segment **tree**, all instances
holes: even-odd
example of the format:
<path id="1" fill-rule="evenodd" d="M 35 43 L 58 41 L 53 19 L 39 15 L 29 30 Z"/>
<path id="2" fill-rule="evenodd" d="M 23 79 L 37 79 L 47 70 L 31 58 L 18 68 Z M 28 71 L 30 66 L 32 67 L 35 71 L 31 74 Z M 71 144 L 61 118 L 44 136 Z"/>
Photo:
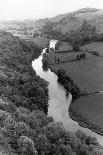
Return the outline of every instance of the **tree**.
<path id="1" fill-rule="evenodd" d="M 66 74 L 66 71 L 63 69 L 59 69 L 57 72 L 58 80 L 62 79 Z"/>
<path id="2" fill-rule="evenodd" d="M 51 146 L 50 142 L 49 141 L 46 136 L 47 135 L 41 134 L 39 134 L 35 141 L 36 148 L 39 154 L 42 152 L 44 152 L 46 154 L 50 154 Z"/>
<path id="3" fill-rule="evenodd" d="M 19 154 L 24 155 L 37 155 L 37 152 L 35 147 L 34 146 L 34 142 L 29 138 L 25 136 L 21 136 L 19 140 L 18 139 L 18 143 L 19 149 L 18 150 Z"/>
<path id="4" fill-rule="evenodd" d="M 77 34 L 71 38 L 71 43 L 73 47 L 74 52 L 75 51 L 79 51 L 80 49 L 80 41 L 79 34 Z"/>
<path id="5" fill-rule="evenodd" d="M 45 52 L 43 55 L 42 64 L 43 62 L 43 67 L 46 71 L 48 69 L 49 63 L 48 56 Z"/>
<path id="6" fill-rule="evenodd" d="M 74 155 L 72 154 L 77 155 L 72 152 L 74 152 L 71 147 L 70 145 L 61 144 L 60 146 L 59 144 L 59 149 L 61 154 L 66 155 Z"/>
<path id="7" fill-rule="evenodd" d="M 58 65 L 60 62 L 60 58 L 58 58 Z"/>
<path id="8" fill-rule="evenodd" d="M 76 56 L 77 60 L 80 60 L 80 56 L 78 55 Z"/>
<path id="9" fill-rule="evenodd" d="M 86 31 L 85 32 L 89 30 L 89 25 L 87 21 L 88 20 L 84 20 L 82 24 L 82 31 Z"/>
<path id="10" fill-rule="evenodd" d="M 86 54 L 85 53 L 81 53 L 83 54 L 80 54 L 80 59 L 83 59 L 81 58 L 85 59 L 86 58 Z"/>

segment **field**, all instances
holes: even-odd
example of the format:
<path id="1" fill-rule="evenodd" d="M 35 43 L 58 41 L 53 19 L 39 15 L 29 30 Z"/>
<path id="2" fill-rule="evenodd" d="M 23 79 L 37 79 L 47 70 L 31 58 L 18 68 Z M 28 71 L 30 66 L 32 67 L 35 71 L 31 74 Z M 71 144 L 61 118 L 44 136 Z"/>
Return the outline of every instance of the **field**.
<path id="1" fill-rule="evenodd" d="M 72 52 L 68 53 L 56 53 L 55 56 L 60 59 L 60 62 L 64 62 L 69 61 L 77 60 L 77 55 L 80 55 L 82 53 L 80 52 Z M 94 56 L 90 53 L 82 52 L 85 53 L 87 59 L 88 58 L 92 57 Z"/>
<path id="2" fill-rule="evenodd" d="M 93 51 L 98 52 L 100 56 L 103 56 L 103 42 L 91 42 L 93 43 L 86 44 L 83 46 L 81 46 L 81 50 L 85 51 L 86 47 L 88 50 L 89 51 Z"/>
<path id="3" fill-rule="evenodd" d="M 81 97 L 81 98 L 76 100 L 75 102 L 70 105 L 69 110 L 72 114 L 71 117 L 75 116 L 76 121 L 81 122 L 87 123 L 86 124 L 87 126 L 91 128 L 92 126 L 92 129 L 96 130 L 96 132 L 100 132 L 103 136 L 103 94 L 101 93 L 97 93 L 93 95 L 89 95 L 85 97 Z"/>
<path id="4" fill-rule="evenodd" d="M 49 53 L 48 58 L 49 64 L 55 64 L 56 63 L 57 64 L 69 62 L 74 61 L 78 61 L 78 55 L 80 57 L 81 54 L 85 54 L 85 58 L 84 59 L 86 59 L 91 58 L 96 56 L 91 53 L 83 52 L 60 52 L 58 53 L 54 51 L 54 52 Z M 80 58 L 82 59 L 84 58 Z"/>
<path id="5" fill-rule="evenodd" d="M 99 57 L 95 57 L 97 56 L 93 57 L 90 57 L 90 58 L 77 61 L 75 61 L 64 63 L 52 65 L 52 67 L 56 70 L 61 69 L 65 69 L 68 76 L 71 77 L 72 80 L 78 85 L 80 89 L 85 89 L 90 91 L 88 92 L 94 92 L 99 90 L 103 91 L 103 58 Z"/>
<path id="6" fill-rule="evenodd" d="M 65 51 L 63 52 L 70 50 L 74 49 L 73 48 L 72 45 L 68 42 L 58 42 L 60 43 L 56 43 L 58 44 L 58 48 L 57 52 L 58 52 Z"/>

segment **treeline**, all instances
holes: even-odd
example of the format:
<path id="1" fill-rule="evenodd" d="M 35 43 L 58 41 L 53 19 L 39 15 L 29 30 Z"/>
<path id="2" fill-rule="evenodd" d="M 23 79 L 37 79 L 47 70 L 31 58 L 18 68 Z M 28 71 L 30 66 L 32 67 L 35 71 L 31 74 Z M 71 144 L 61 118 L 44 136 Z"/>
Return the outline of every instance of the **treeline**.
<path id="1" fill-rule="evenodd" d="M 4 32 L 0 32 L 0 149 L 2 145 L 2 148 L 7 149 L 9 154 L 30 155 L 88 155 L 92 154 L 97 155 L 103 155 L 103 148 L 99 144 L 96 138 L 88 136 L 80 130 L 75 133 L 67 131 L 66 132 L 62 124 L 63 123 L 55 123 L 52 117 L 47 116 L 48 108 L 48 90 L 47 88 L 48 84 L 44 80 L 37 76 L 35 72 L 31 66 L 31 61 L 36 58 L 41 52 L 39 48 L 32 43 L 29 43 L 19 39 L 19 38 L 13 36 L 9 33 Z"/>
<path id="2" fill-rule="evenodd" d="M 70 77 L 66 75 L 66 73 L 64 69 L 60 69 L 57 71 L 58 81 L 59 82 L 63 85 L 67 92 L 70 92 L 72 95 L 72 101 L 76 100 L 78 98 L 82 95 L 82 93 L 79 88 L 73 81 Z"/>
<path id="3" fill-rule="evenodd" d="M 103 33 L 99 34 L 100 33 L 95 33 L 97 34 L 94 34 L 90 36 L 85 37 L 81 37 L 78 35 L 77 34 L 73 36 L 66 36 L 61 40 L 71 43 L 72 47 L 73 45 L 73 50 L 75 51 L 79 51 L 80 50 L 80 46 L 87 44 L 92 42 L 103 41 Z"/>

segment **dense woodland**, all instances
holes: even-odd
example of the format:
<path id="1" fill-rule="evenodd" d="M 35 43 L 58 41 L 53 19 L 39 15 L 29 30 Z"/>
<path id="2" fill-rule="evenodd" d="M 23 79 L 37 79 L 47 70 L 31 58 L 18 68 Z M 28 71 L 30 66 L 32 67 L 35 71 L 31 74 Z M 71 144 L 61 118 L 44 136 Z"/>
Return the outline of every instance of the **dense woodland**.
<path id="1" fill-rule="evenodd" d="M 47 115 L 48 109 L 48 102 L 49 98 L 48 93 L 48 83 L 36 75 L 35 71 L 32 69 L 31 64 L 32 60 L 36 58 L 40 55 L 41 51 L 38 47 L 31 42 L 27 42 L 16 37 L 9 33 L 3 32 L 1 30 L 0 35 L 0 147 L 6 150 L 11 154 L 30 155 L 91 155 L 103 155 L 103 148 L 99 144 L 96 138 L 88 136 L 80 130 L 75 133 L 67 131 L 63 127 L 62 123 L 58 122 L 54 123 L 53 118 Z"/>

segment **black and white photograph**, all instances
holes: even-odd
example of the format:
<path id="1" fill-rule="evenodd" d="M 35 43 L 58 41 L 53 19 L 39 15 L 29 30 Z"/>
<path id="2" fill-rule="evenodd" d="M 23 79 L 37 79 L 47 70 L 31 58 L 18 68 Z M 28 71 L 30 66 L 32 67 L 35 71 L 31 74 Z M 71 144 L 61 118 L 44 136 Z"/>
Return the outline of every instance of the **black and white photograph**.
<path id="1" fill-rule="evenodd" d="M 103 1 L 101 0 L 0 0 L 0 155 L 103 155 Z"/>

